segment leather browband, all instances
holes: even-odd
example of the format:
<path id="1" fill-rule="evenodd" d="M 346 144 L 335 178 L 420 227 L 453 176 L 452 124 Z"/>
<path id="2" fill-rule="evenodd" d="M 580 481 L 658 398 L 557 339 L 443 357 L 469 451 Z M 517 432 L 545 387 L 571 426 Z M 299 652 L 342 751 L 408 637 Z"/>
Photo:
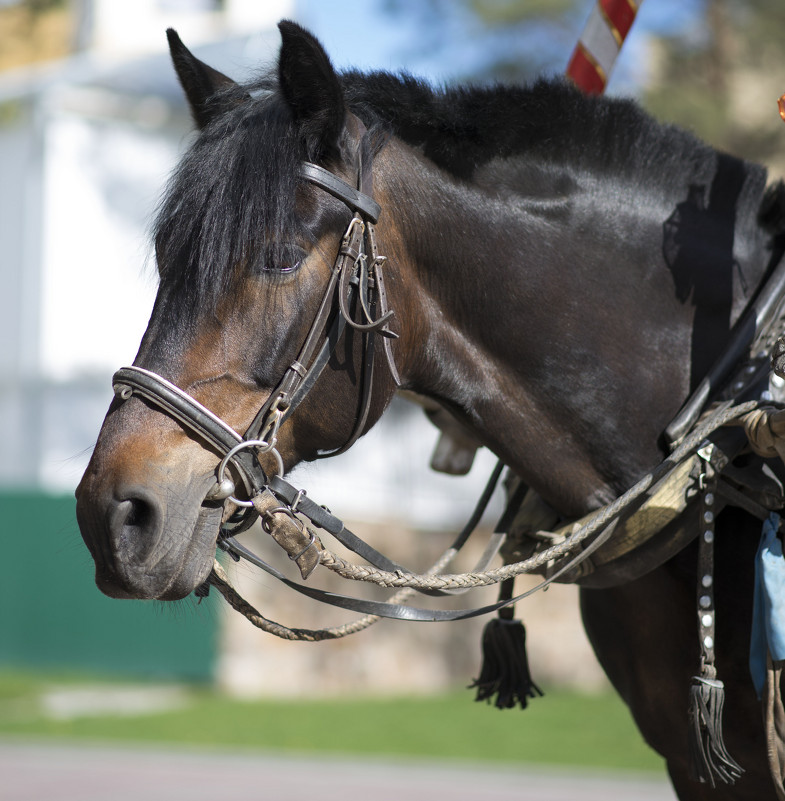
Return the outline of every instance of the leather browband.
<path id="1" fill-rule="evenodd" d="M 301 164 L 300 175 L 342 201 L 354 211 L 358 211 L 373 223 L 377 223 L 381 210 L 381 206 L 369 196 L 361 192 L 320 166 L 309 162 Z"/>

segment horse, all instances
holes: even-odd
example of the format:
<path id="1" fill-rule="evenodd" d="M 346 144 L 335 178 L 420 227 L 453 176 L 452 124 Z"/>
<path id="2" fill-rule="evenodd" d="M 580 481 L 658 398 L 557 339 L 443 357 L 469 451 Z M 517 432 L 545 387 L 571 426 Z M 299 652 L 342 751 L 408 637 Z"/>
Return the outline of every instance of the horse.
<path id="1" fill-rule="evenodd" d="M 344 449 L 376 423 L 397 391 L 412 392 L 447 411 L 473 441 L 489 449 L 563 520 L 578 519 L 619 496 L 668 454 L 665 429 L 726 349 L 752 300 L 779 260 L 785 243 L 785 191 L 759 166 L 717 151 L 686 131 L 657 122 L 630 100 L 586 96 L 566 82 L 544 78 L 525 86 L 434 88 L 407 74 L 336 72 L 321 44 L 295 22 L 283 21 L 277 69 L 243 86 L 192 56 L 174 31 L 167 32 L 173 61 L 199 134 L 176 170 L 159 207 L 154 232 L 160 288 L 133 367 L 207 416 L 258 444 L 257 461 L 267 476 Z M 767 763 L 765 730 L 747 668 L 755 554 L 761 523 L 747 512 L 728 506 L 716 518 L 717 666 L 728 690 L 724 713 L 726 746 L 744 771 L 733 784 L 692 781 L 688 765 L 687 688 L 699 657 L 696 632 L 697 517 L 686 512 L 668 526 L 665 544 L 618 582 L 581 587 L 581 614 L 595 654 L 649 745 L 663 757 L 678 798 L 753 801 L 778 797 Z M 183 423 L 183 415 L 141 393 L 120 391 L 109 408 L 88 466 L 76 492 L 78 521 L 101 591 L 114 598 L 180 600 L 208 580 L 221 531 L 249 501 L 239 460 Z M 352 291 L 349 279 L 329 296 L 341 258 L 370 265 L 351 301 L 358 319 L 343 327 L 315 373 L 297 359 L 304 349 L 315 359 L 314 326 L 340 317 L 331 298 Z M 358 254 L 358 232 L 376 222 L 371 253 Z M 309 384 L 295 408 L 285 390 Z M 369 370 L 369 351 L 383 363 Z"/>

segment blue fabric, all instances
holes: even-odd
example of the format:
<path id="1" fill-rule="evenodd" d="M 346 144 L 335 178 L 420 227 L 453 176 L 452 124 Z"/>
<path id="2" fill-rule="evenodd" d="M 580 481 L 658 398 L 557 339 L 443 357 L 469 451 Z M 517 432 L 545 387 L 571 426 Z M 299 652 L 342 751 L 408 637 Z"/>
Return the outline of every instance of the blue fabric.
<path id="1" fill-rule="evenodd" d="M 785 660 L 785 560 L 781 541 L 777 536 L 780 519 L 778 514 L 772 513 L 764 523 L 761 539 L 756 557 L 752 631 L 750 650 L 750 668 L 757 695 L 761 697 L 766 680 L 767 652 L 776 661 Z"/>

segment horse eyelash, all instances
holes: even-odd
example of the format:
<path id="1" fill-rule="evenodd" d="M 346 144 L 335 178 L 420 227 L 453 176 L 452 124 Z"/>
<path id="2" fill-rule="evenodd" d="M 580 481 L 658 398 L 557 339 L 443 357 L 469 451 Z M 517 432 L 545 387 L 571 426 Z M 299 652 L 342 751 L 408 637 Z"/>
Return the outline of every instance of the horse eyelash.
<path id="1" fill-rule="evenodd" d="M 266 257 L 260 271 L 266 273 L 291 274 L 297 271 L 307 256 L 306 250 L 298 246 L 292 246 L 285 249 L 281 253 Z"/>

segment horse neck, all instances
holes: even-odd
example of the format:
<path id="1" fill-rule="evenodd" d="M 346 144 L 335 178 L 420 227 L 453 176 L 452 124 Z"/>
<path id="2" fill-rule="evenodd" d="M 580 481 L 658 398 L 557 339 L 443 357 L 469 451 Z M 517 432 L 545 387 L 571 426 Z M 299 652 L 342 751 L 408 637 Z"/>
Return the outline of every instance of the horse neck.
<path id="1" fill-rule="evenodd" d="M 580 513 L 615 496 L 660 459 L 659 436 L 689 392 L 695 307 L 676 298 L 673 273 L 663 259 L 663 225 L 676 203 L 665 198 L 632 196 L 621 184 L 604 193 L 599 176 L 579 186 L 565 179 L 556 193 L 533 196 L 500 188 L 498 177 L 521 166 L 511 162 L 482 171 L 471 185 L 451 179 L 407 147 L 395 144 L 383 167 L 386 240 L 392 265 L 391 289 L 401 322 L 405 388 L 439 400 L 485 444 L 565 514 Z M 734 321 L 744 304 L 735 285 L 731 304 Z M 620 234 L 618 229 L 636 232 L 634 239 Z"/>

